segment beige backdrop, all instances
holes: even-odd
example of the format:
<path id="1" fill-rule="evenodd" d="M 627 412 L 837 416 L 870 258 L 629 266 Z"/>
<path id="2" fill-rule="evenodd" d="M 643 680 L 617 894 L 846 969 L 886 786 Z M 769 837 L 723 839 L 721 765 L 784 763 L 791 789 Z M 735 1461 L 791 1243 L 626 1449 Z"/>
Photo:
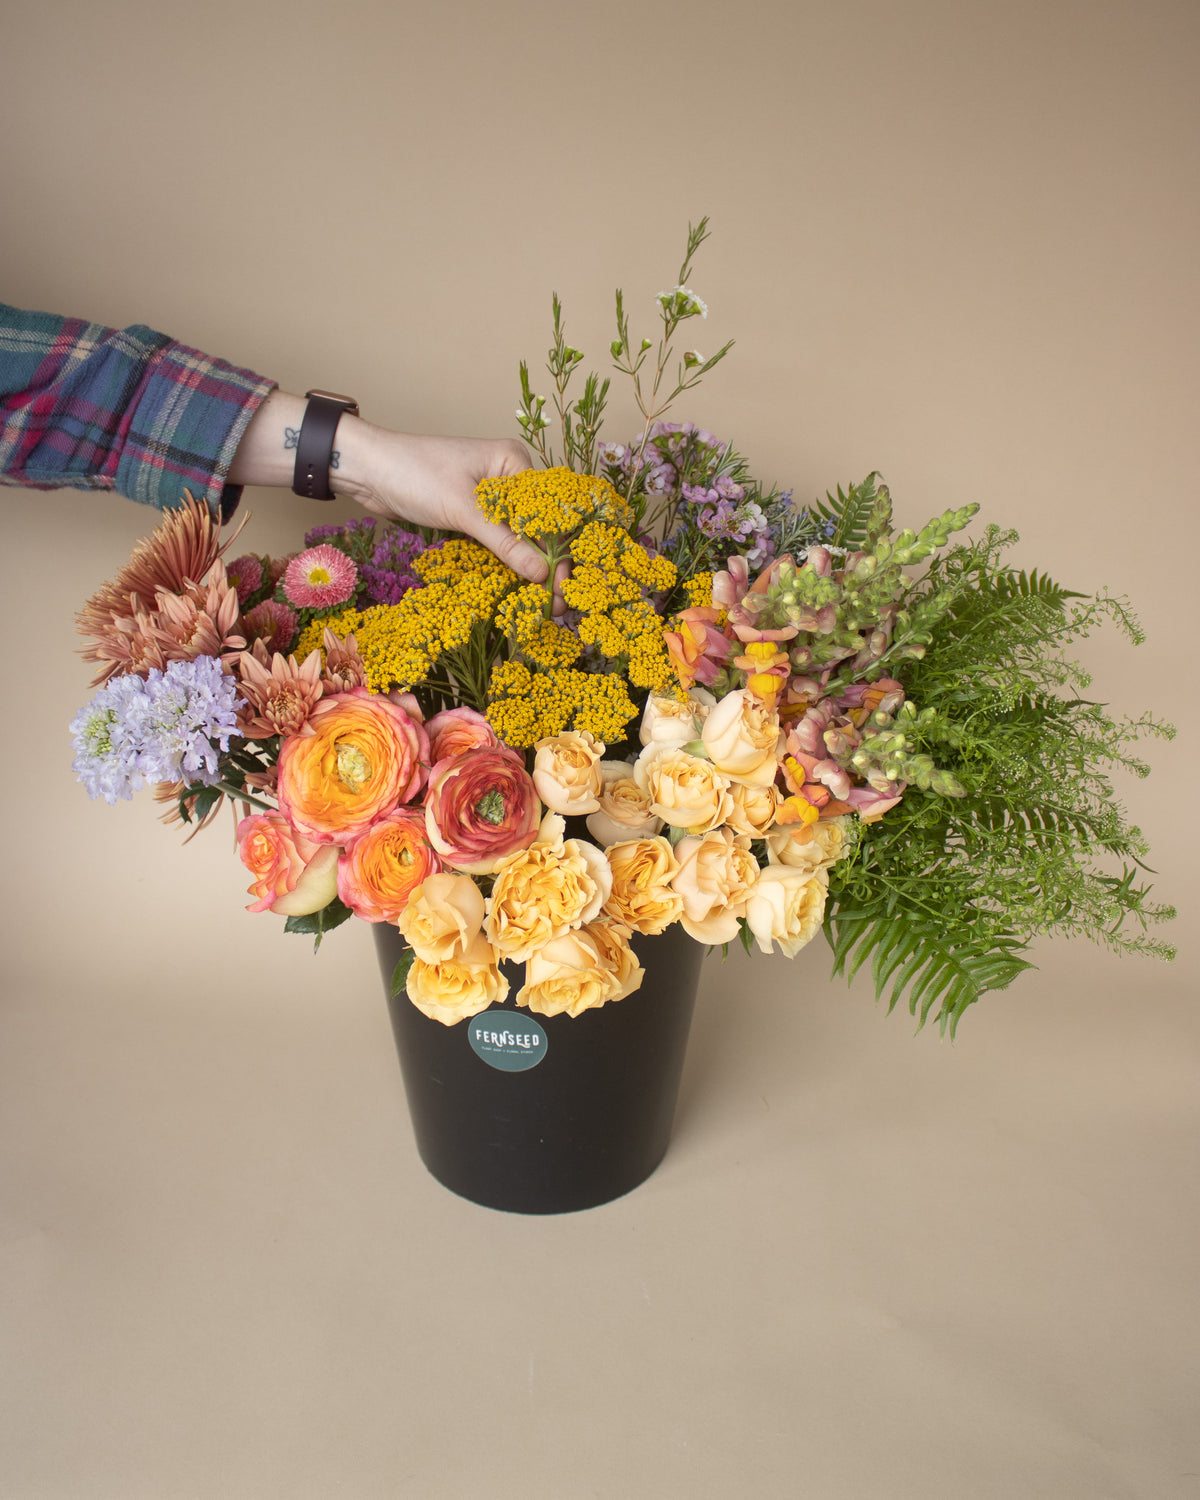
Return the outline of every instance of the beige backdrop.
<path id="1" fill-rule="evenodd" d="M 144 800 L 109 810 L 74 785 L 65 724 L 89 694 L 71 616 L 155 518 L 121 498 L 1 493 L 9 626 L 0 1087 L 0 1494 L 7 1500 L 257 1500 L 797 1496 L 810 1500 L 1047 1500 L 1197 1496 L 1195 774 L 1198 12 L 1192 0 L 783 3 L 455 4 L 10 0 L 0 8 L 0 296 L 17 304 L 158 328 L 284 383 L 354 391 L 368 417 L 416 431 L 508 433 L 519 360 L 546 349 L 551 288 L 563 294 L 572 339 L 602 363 L 618 283 L 642 327 L 675 273 L 688 218 L 713 217 L 692 283 L 711 306 L 701 348 L 736 337 L 736 351 L 686 409 L 804 497 L 878 467 L 912 520 L 972 499 L 1023 534 L 1018 557 L 1071 585 L 1130 593 L 1149 637 L 1137 652 L 1114 636 L 1086 643 L 1098 696 L 1176 720 L 1180 738 L 1146 748 L 1154 775 L 1121 791 L 1152 843 L 1161 894 L 1182 908 L 1174 967 L 1049 945 L 1038 973 L 969 1014 L 953 1047 L 828 979 L 823 946 L 794 963 L 736 960 L 707 968 L 674 1146 L 660 1173 L 624 1202 L 547 1222 L 485 1212 L 438 1189 L 416 1162 L 366 930 L 341 931 L 320 955 L 242 910 L 244 881 L 225 826 L 183 849 Z M 254 549 L 284 551 L 332 509 L 251 491 Z M 633 426 L 620 398 L 610 435 Z"/>

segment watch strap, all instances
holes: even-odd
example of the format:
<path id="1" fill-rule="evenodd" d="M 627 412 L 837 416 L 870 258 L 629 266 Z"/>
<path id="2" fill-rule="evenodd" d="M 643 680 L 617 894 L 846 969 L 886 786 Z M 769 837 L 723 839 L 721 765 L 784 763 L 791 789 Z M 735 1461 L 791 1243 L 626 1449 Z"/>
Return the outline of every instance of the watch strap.
<path id="1" fill-rule="evenodd" d="M 330 395 L 310 392 L 298 438 L 293 478 L 293 492 L 299 495 L 320 500 L 330 500 L 334 498 L 329 485 L 329 475 L 336 431 L 342 416 L 349 412 L 357 412 L 357 404 L 351 398 L 336 398 Z"/>

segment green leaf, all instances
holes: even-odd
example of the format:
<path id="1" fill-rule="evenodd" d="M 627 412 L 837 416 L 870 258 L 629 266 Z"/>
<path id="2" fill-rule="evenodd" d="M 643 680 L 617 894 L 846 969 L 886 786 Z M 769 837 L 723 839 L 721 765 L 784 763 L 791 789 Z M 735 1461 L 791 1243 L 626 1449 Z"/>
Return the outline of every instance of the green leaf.
<path id="1" fill-rule="evenodd" d="M 284 932 L 314 936 L 314 954 L 316 953 L 325 934 L 342 924 L 354 914 L 336 896 L 327 906 L 313 913 L 297 916 L 290 916 L 286 919 Z"/>
<path id="2" fill-rule="evenodd" d="M 415 959 L 415 954 L 411 948 L 405 947 L 402 952 L 393 972 L 390 993 L 391 997 L 395 998 L 405 990 L 407 977 Z"/>

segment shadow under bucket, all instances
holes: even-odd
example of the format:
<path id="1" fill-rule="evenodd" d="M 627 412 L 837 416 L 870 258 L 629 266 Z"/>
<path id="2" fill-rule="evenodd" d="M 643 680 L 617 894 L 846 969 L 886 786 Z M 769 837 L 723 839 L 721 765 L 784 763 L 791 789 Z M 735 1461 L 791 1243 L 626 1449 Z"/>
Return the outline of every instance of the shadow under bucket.
<path id="1" fill-rule="evenodd" d="M 653 1173 L 667 1151 L 704 951 L 676 923 L 660 936 L 632 938 L 632 946 L 646 972 L 641 988 L 624 999 L 572 1017 L 535 1015 L 511 1003 L 523 983 L 524 965 L 503 966 L 511 985 L 509 1001 L 449 1028 L 423 1015 L 402 992 L 388 1004 L 419 1155 L 432 1175 L 451 1191 L 485 1207 L 530 1214 L 564 1213 L 596 1206 L 628 1193 Z M 374 934 L 386 994 L 403 945 L 395 927 L 375 923 Z"/>

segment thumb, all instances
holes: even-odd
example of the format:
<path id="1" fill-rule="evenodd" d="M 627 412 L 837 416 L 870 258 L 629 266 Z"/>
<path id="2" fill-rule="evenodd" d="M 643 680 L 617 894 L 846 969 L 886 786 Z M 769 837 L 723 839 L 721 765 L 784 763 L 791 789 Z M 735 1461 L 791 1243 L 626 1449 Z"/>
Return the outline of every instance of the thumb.
<path id="1" fill-rule="evenodd" d="M 516 535 L 505 525 L 489 522 L 477 511 L 468 529 L 470 534 L 495 554 L 501 561 L 531 582 L 544 583 L 548 576 L 548 565 L 544 557 L 529 543 Z"/>

